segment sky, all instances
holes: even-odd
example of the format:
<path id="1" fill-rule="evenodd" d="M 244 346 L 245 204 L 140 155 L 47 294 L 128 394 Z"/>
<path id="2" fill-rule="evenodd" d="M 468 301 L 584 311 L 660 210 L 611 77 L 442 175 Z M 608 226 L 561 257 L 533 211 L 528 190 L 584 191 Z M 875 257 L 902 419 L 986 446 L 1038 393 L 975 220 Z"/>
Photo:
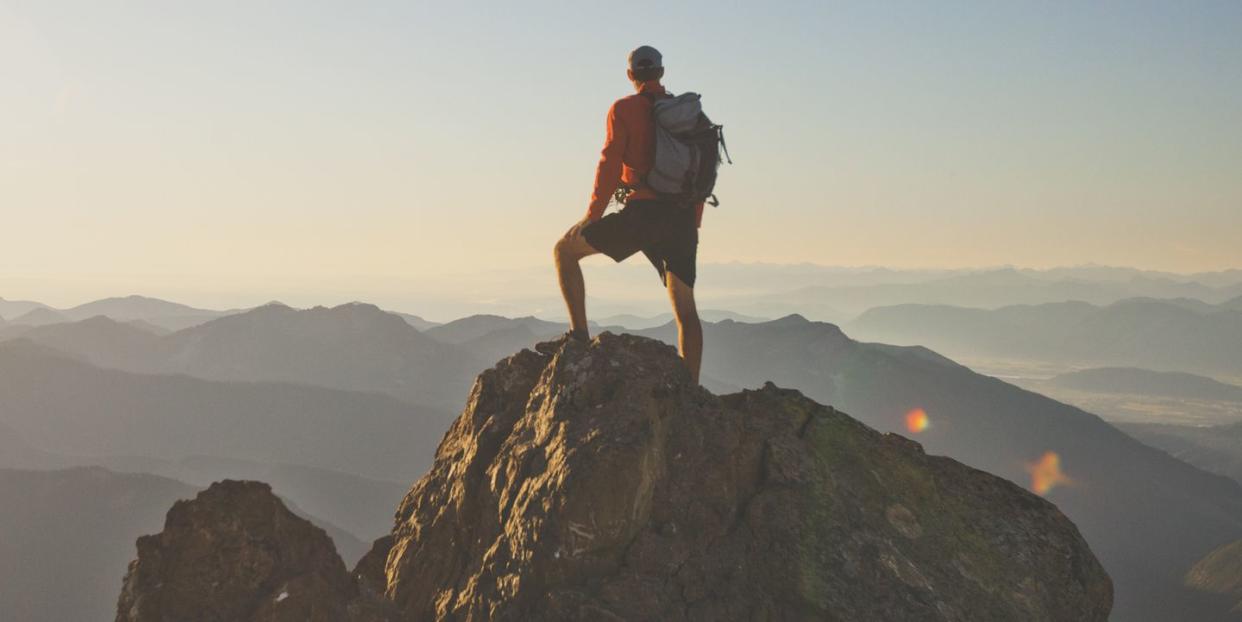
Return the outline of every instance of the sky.
<path id="1" fill-rule="evenodd" d="M 1041 267 L 1094 263 L 1183 272 L 1242 268 L 1242 3 L 1232 1 L 1044 3 L 948 2 L 624 3 L 562 2 L 0 2 L 0 296 L 72 304 L 94 296 L 130 293 L 258 302 L 294 291 L 305 297 L 366 298 L 375 283 L 433 283 L 548 265 L 553 241 L 586 211 L 609 103 L 633 90 L 623 75 L 628 50 L 647 43 L 663 51 L 670 90 L 702 92 L 706 111 L 723 126 L 735 164 L 722 169 L 717 191 L 723 204 L 705 214 L 699 260 L 936 268 L 1006 265 Z"/>

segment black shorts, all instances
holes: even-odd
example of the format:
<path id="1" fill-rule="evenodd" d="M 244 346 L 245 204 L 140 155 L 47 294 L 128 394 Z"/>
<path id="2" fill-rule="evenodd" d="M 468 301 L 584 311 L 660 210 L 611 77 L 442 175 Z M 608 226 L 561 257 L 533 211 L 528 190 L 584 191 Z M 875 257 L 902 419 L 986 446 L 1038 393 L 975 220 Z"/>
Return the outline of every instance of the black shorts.
<path id="1" fill-rule="evenodd" d="M 593 248 L 619 262 L 641 250 L 658 271 L 662 280 L 667 286 L 666 273 L 671 272 L 687 285 L 693 287 L 695 282 L 698 238 L 697 215 L 694 207 L 676 207 L 660 199 L 630 200 L 622 210 L 607 215 L 583 229 L 582 234 Z"/>

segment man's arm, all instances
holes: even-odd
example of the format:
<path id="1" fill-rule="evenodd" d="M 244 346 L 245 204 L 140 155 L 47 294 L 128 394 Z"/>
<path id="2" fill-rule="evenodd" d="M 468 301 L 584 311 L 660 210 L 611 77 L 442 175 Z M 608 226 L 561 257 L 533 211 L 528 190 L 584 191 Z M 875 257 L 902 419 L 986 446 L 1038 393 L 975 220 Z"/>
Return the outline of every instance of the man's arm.
<path id="1" fill-rule="evenodd" d="M 617 108 L 619 101 L 610 107 L 607 119 L 606 139 L 597 168 L 593 193 L 587 214 L 589 220 L 597 220 L 602 217 L 612 196 L 619 186 L 623 164 L 622 159 L 626 146 L 627 132 L 618 114 Z"/>

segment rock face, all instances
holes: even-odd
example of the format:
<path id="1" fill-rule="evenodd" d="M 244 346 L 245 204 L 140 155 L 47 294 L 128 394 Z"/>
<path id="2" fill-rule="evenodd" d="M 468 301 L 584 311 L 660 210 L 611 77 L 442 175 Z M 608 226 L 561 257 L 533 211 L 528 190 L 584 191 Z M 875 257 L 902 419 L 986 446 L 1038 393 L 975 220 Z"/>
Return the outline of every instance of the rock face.
<path id="1" fill-rule="evenodd" d="M 411 489 L 398 509 L 393 534 L 377 540 L 350 577 L 324 532 L 288 512 L 263 484 L 226 481 L 171 509 L 163 534 L 141 538 L 120 599 L 118 620 L 458 620 L 1047 620 L 1106 621 L 1112 602 L 1112 584 L 1073 524 L 1051 504 L 1006 481 L 942 457 L 926 456 L 916 442 L 870 429 L 847 416 L 775 385 L 718 398 L 693 384 L 673 349 L 651 339 L 603 334 L 592 343 L 554 342 L 511 356 L 478 377 L 465 410 L 443 438 L 432 470 Z"/>
<path id="2" fill-rule="evenodd" d="M 1194 565 L 1186 575 L 1185 582 L 1187 586 L 1203 592 L 1223 595 L 1238 601 L 1231 610 L 1235 613 L 1242 613 L 1242 585 L 1242 539 L 1219 547 Z"/>
<path id="3" fill-rule="evenodd" d="M 118 605 L 117 621 L 335 621 L 359 618 L 359 589 L 336 552 L 326 532 L 290 512 L 264 483 L 225 480 L 214 484 L 191 501 L 179 501 L 169 510 L 163 533 L 138 538 L 138 559 L 130 564 Z"/>
<path id="4" fill-rule="evenodd" d="M 604 334 L 592 343 L 545 343 L 540 352 L 522 351 L 479 376 L 465 410 L 442 441 L 433 469 L 413 487 L 399 508 L 383 578 L 374 569 L 379 550 L 368 554 L 370 585 L 386 594 L 406 620 L 792 620 L 1105 620 L 1112 605 L 1112 584 L 1073 524 L 1051 504 L 1008 482 L 945 458 L 926 456 L 918 444 L 896 435 L 884 435 L 792 391 L 772 387 L 717 398 L 693 384 L 672 349 L 653 340 Z"/>

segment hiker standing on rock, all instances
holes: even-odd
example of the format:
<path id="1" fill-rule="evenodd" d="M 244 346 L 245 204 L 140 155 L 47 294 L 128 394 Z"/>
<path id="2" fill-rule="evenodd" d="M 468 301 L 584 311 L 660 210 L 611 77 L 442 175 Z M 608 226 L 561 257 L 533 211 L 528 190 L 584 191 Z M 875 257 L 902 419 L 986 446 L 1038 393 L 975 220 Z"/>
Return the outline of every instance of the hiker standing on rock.
<path id="1" fill-rule="evenodd" d="M 570 228 L 555 245 L 554 254 L 560 286 L 568 308 L 572 338 L 589 339 L 584 280 L 579 261 L 600 252 L 619 262 L 640 251 L 654 264 L 668 292 L 679 331 L 679 352 L 697 383 L 702 355 L 702 330 L 694 298 L 698 236 L 705 201 L 717 204 L 712 193 L 723 140 L 720 126 L 715 125 L 702 113 L 698 94 L 688 93 L 673 97 L 660 82 L 664 74 L 661 55 L 655 48 L 643 45 L 630 53 L 627 74 L 637 93 L 617 100 L 608 111 L 606 140 L 597 169 L 592 197 L 585 218 Z M 608 203 L 615 198 L 625 208 L 605 216 Z"/>

